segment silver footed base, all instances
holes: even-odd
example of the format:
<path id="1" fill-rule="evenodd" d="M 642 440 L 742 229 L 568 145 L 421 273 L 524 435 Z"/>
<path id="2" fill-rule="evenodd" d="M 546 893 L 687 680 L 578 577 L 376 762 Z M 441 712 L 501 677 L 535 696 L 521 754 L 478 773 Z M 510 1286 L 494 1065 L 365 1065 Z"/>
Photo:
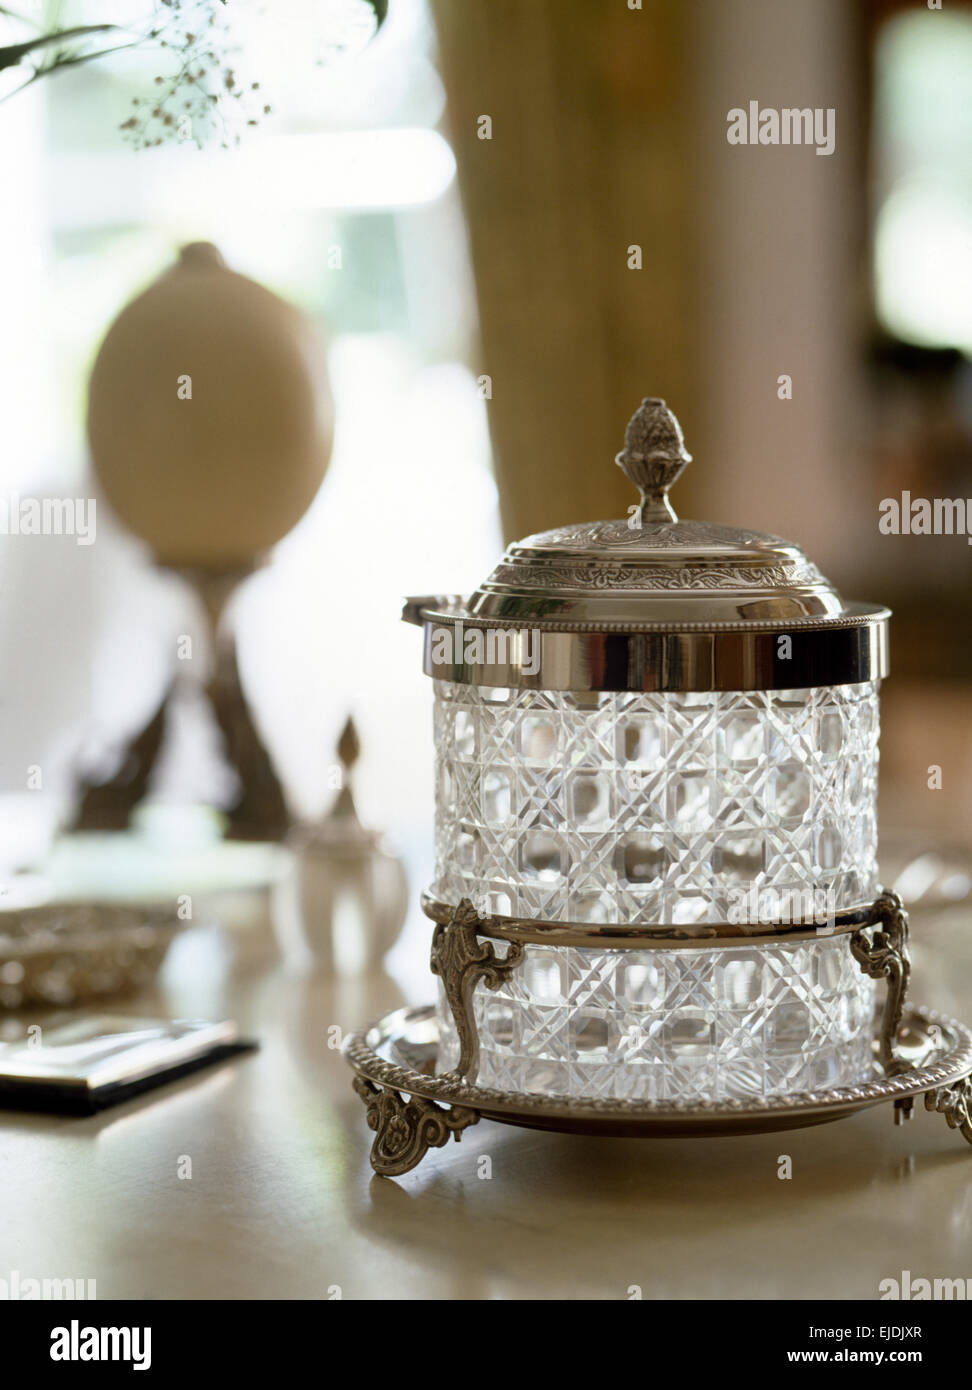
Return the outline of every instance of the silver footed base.
<path id="1" fill-rule="evenodd" d="M 554 1095 L 525 1094 L 481 1088 L 453 1074 L 435 1075 L 439 1036 L 433 1006 L 399 1010 L 348 1037 L 342 1050 L 354 1073 L 354 1089 L 366 1104 L 368 1125 L 375 1133 L 370 1159 L 375 1172 L 383 1176 L 400 1176 L 418 1165 L 431 1147 L 441 1147 L 483 1118 L 520 1127 L 607 1136 L 637 1137 L 730 1135 L 773 1131 L 831 1122 L 883 1102 L 893 1102 L 896 1124 L 911 1118 L 916 1097 L 923 1095 L 926 1109 L 937 1111 L 972 1144 L 972 1033 L 964 1024 L 921 1008 L 906 1008 L 897 1036 L 898 1071 L 886 1076 L 876 1054 L 873 1075 L 856 1086 L 787 1096 L 727 1101 L 656 1102 L 648 1100 L 580 1099 Z"/>

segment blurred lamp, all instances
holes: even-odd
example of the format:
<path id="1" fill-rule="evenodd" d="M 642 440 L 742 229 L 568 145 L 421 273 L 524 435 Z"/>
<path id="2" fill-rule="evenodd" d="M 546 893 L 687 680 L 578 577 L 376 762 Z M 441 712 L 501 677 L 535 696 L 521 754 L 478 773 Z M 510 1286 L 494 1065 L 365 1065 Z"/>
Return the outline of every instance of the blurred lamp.
<path id="1" fill-rule="evenodd" d="M 121 312 L 102 343 L 90 379 L 87 431 L 95 472 L 114 511 L 132 532 L 147 542 L 158 562 L 185 575 L 202 597 L 216 643 L 216 669 L 207 688 L 243 791 L 231 814 L 231 832 L 242 838 L 278 838 L 287 828 L 287 815 L 279 784 L 256 732 L 240 688 L 234 643 L 216 633 L 228 596 L 300 519 L 317 493 L 330 461 L 335 414 L 323 351 L 307 318 L 258 283 L 228 269 L 214 245 L 196 242 L 183 248 L 177 263 Z M 83 825 L 114 826 L 128 822 L 133 781 L 141 792 L 160 739 L 161 713 L 133 745 L 139 768 L 108 787 L 89 788 L 78 822 Z"/>

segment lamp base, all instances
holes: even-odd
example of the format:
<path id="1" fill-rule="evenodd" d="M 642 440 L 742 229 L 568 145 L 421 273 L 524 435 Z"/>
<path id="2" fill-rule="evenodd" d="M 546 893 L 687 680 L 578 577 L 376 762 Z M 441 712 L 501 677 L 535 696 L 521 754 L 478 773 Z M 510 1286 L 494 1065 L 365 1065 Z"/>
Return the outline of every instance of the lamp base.
<path id="1" fill-rule="evenodd" d="M 355 1073 L 353 1087 L 367 1107 L 367 1122 L 376 1135 L 371 1152 L 372 1167 L 380 1176 L 400 1176 L 418 1165 L 431 1147 L 440 1147 L 482 1118 L 520 1127 L 593 1135 L 630 1137 L 721 1136 L 767 1132 L 832 1122 L 884 1101 L 893 1101 L 896 1124 L 911 1118 L 917 1096 L 923 1096 L 926 1109 L 938 1112 L 972 1144 L 972 1031 L 959 1022 L 922 1008 L 906 1007 L 897 1037 L 898 1070 L 887 1076 L 877 1059 L 882 1034 L 876 1031 L 874 1075 L 857 1086 L 786 1096 L 727 1101 L 656 1102 L 647 1100 L 582 1099 L 555 1095 L 525 1094 L 478 1087 L 453 1074 L 435 1075 L 439 1033 L 433 1006 L 398 1010 L 346 1039 L 343 1053 Z"/>

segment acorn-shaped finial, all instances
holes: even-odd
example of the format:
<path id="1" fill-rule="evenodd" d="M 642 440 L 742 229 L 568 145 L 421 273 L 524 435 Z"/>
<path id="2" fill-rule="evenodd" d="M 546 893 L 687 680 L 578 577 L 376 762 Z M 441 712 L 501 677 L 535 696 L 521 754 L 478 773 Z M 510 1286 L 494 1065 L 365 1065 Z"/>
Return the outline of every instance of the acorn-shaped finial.
<path id="1" fill-rule="evenodd" d="M 677 520 L 677 516 L 668 498 L 668 491 L 692 457 L 685 449 L 682 431 L 677 419 L 661 398 L 645 398 L 629 422 L 625 432 L 624 448 L 616 457 L 616 462 L 641 492 L 641 523 Z"/>

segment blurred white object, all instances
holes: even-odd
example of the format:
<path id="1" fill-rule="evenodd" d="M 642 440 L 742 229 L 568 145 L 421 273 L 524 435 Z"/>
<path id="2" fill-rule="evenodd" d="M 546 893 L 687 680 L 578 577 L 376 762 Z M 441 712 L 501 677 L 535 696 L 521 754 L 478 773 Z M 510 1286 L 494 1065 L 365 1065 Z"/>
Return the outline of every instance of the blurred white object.
<path id="1" fill-rule="evenodd" d="M 358 820 L 347 776 L 359 752 L 357 734 L 349 718 L 338 745 L 343 784 L 331 814 L 319 821 L 298 826 L 287 841 L 292 852 L 291 868 L 278 885 L 274 901 L 274 923 L 282 953 L 290 966 L 350 978 L 377 968 L 395 942 L 407 916 L 408 882 L 402 861 L 387 848 L 380 833 L 366 829 Z"/>
<path id="2" fill-rule="evenodd" d="M 960 852 L 951 853 L 927 852 L 913 858 L 894 880 L 892 888 L 912 904 L 923 903 L 943 906 L 963 901 L 969 895 L 972 884 L 969 875 L 967 856 L 959 863 Z"/>

